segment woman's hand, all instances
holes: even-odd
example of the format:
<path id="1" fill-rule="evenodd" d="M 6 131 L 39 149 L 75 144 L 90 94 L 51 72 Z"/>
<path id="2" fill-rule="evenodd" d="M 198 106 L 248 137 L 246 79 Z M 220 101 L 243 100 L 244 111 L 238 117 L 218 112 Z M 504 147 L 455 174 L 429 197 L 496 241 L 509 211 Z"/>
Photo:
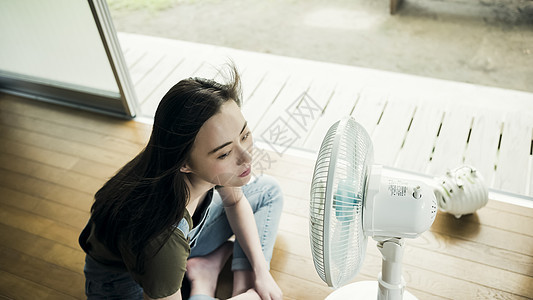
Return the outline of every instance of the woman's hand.
<path id="1" fill-rule="evenodd" d="M 282 292 L 281 290 L 269 272 L 266 270 L 255 274 L 255 280 L 254 287 L 257 293 L 258 293 L 262 300 L 282 300 Z"/>

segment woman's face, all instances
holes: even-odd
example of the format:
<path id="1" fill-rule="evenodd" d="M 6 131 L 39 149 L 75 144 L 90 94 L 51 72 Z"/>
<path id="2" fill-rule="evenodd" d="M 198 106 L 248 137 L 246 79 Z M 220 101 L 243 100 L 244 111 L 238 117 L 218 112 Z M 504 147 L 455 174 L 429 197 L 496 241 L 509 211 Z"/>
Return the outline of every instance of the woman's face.
<path id="1" fill-rule="evenodd" d="M 182 172 L 189 173 L 192 180 L 197 180 L 199 179 L 212 184 L 233 187 L 243 186 L 251 179 L 251 166 L 252 160 L 251 153 L 253 144 L 251 132 L 238 106 L 235 101 L 229 100 L 221 106 L 220 112 L 214 115 L 203 124 L 197 135 L 191 151 L 190 159 L 186 166 L 181 168 Z"/>

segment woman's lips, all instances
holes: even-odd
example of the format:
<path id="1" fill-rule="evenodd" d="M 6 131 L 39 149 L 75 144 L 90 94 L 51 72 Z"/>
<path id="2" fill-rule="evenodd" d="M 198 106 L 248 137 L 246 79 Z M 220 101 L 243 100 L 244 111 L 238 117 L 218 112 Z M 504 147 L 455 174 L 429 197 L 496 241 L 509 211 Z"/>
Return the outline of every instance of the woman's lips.
<path id="1" fill-rule="evenodd" d="M 250 174 L 251 170 L 251 167 L 247 167 L 249 168 L 247 169 L 242 173 L 238 176 L 240 177 L 244 177 Z"/>

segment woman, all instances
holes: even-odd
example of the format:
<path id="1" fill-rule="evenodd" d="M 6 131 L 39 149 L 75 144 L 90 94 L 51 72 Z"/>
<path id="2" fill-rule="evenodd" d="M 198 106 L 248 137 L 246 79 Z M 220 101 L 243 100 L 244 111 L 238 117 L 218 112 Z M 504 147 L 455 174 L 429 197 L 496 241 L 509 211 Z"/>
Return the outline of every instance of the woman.
<path id="1" fill-rule="evenodd" d="M 80 245 L 87 254 L 85 267 L 86 293 L 89 299 L 136 299 L 149 298 L 182 299 L 181 287 L 185 274 L 190 283 L 190 299 L 213 299 L 218 275 L 233 251 L 233 296 L 237 299 L 281 299 L 282 294 L 268 270 L 282 207 L 282 196 L 278 184 L 270 177 L 261 176 L 251 181 L 251 163 L 252 135 L 240 110 L 240 82 L 238 74 L 233 67 L 231 84 L 220 84 L 211 80 L 192 78 L 180 81 L 163 97 L 156 112 L 152 133 L 147 146 L 118 172 L 96 193 L 90 220 L 80 236 Z M 228 238 L 234 234 L 236 242 L 228 242 Z"/>

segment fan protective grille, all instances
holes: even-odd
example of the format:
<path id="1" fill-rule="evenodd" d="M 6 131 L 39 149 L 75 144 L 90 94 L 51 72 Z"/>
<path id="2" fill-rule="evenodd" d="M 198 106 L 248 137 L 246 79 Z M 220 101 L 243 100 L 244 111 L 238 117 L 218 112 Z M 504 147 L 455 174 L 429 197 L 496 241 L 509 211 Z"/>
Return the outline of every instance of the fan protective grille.
<path id="1" fill-rule="evenodd" d="M 310 227 L 311 248 L 316 271 L 325 283 L 335 288 L 348 283 L 359 271 L 365 256 L 367 239 L 363 230 L 363 210 L 367 179 L 372 161 L 372 144 L 370 138 L 364 128 L 350 117 L 332 124 L 322 143 L 315 166 L 311 187 L 310 216 Z"/>

